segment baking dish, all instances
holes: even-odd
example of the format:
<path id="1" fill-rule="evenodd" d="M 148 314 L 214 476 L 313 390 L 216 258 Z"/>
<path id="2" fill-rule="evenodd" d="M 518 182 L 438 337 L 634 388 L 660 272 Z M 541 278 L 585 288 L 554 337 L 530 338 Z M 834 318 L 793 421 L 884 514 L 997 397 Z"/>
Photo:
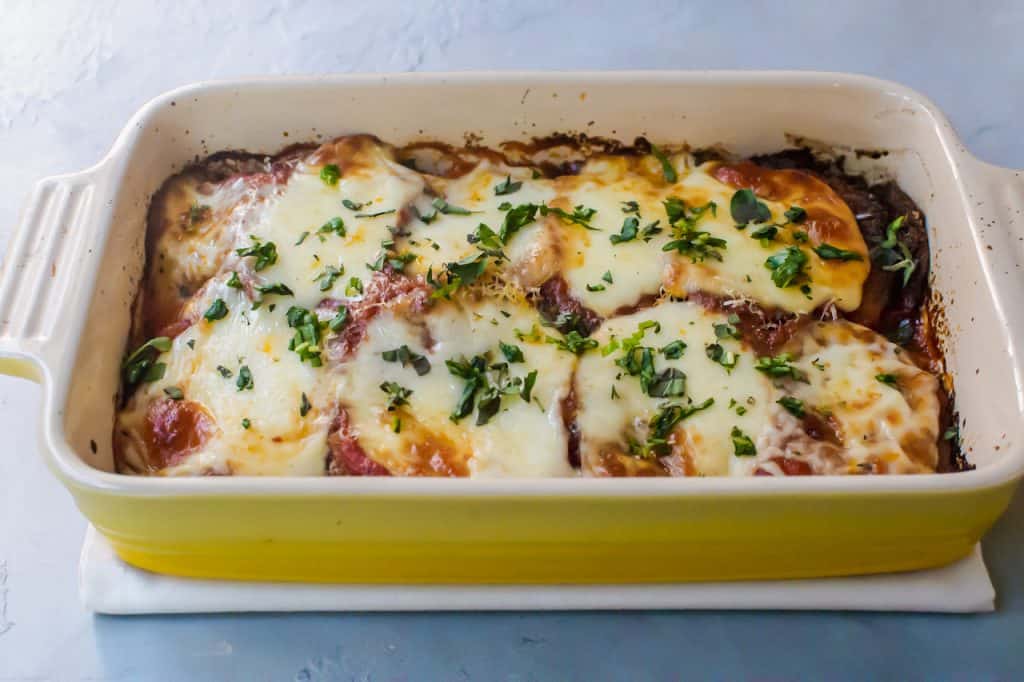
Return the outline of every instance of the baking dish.
<path id="1" fill-rule="evenodd" d="M 171 574 L 248 579 L 372 582 L 622 582 L 801 577 L 892 571 L 944 564 L 965 555 L 1005 508 L 1024 470 L 1024 452 L 1016 441 L 1024 408 L 1021 356 L 1024 313 L 1011 304 L 1022 283 L 1024 180 L 1018 172 L 989 166 L 968 155 L 945 118 L 926 99 L 900 86 L 859 76 L 809 73 L 624 73 L 472 74 L 291 78 L 194 85 L 159 96 L 135 115 L 104 160 L 90 170 L 40 181 L 27 206 L 0 276 L 0 370 L 44 383 L 43 452 L 86 516 L 128 563 Z M 740 154 L 768 153 L 791 144 L 794 135 L 847 151 L 858 166 L 894 177 L 929 216 L 933 279 L 966 451 L 977 469 L 965 473 L 878 477 L 497 480 L 220 478 L 156 479 L 113 475 L 110 439 L 119 367 L 142 265 L 144 218 L 148 201 L 163 179 L 196 157 L 225 148 L 272 152 L 292 142 L 321 140 L 349 132 L 371 132 L 399 144 L 419 139 L 490 144 L 566 131 L 630 140 L 637 136 L 701 146 L 721 144 Z"/>

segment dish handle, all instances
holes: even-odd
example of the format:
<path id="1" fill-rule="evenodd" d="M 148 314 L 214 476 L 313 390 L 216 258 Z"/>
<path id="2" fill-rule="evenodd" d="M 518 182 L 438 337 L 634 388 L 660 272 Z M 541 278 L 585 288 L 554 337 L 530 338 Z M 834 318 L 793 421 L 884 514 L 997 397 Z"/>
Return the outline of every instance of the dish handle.
<path id="1" fill-rule="evenodd" d="M 95 198 L 101 166 L 96 166 L 83 172 L 47 178 L 38 182 L 22 212 L 19 223 L 12 235 L 0 272 L 0 373 L 40 382 L 52 372 L 61 357 L 61 341 L 81 324 L 88 306 L 94 267 L 93 260 L 102 256 L 101 241 L 95 236 Z"/>

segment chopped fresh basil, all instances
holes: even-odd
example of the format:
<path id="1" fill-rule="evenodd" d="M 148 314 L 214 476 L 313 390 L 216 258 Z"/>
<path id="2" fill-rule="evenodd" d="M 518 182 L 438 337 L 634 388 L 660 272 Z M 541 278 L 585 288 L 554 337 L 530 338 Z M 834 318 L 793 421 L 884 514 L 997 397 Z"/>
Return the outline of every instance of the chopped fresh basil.
<path id="1" fill-rule="evenodd" d="M 163 389 L 164 393 L 171 399 L 175 401 L 180 401 L 184 399 L 184 393 L 179 387 L 175 386 L 168 386 Z"/>
<path id="2" fill-rule="evenodd" d="M 863 261 L 862 255 L 854 251 L 841 249 L 825 242 L 813 248 L 814 252 L 823 260 L 858 261 Z"/>
<path id="3" fill-rule="evenodd" d="M 773 357 L 759 357 L 755 365 L 755 369 L 773 378 L 790 378 L 797 381 L 808 383 L 807 374 L 797 367 L 791 364 L 792 356 L 786 352 Z"/>
<path id="4" fill-rule="evenodd" d="M 348 297 L 352 297 L 363 294 L 364 291 L 362 282 L 360 278 L 354 276 L 349 279 L 345 289 L 345 295 Z"/>
<path id="5" fill-rule="evenodd" d="M 502 354 L 509 363 L 519 363 L 524 362 L 524 356 L 522 351 L 518 346 L 499 341 L 499 347 Z"/>
<path id="6" fill-rule="evenodd" d="M 499 238 L 503 243 L 508 244 L 512 237 L 522 228 L 536 220 L 537 213 L 540 207 L 538 204 L 531 204 L 519 204 L 514 208 L 510 208 L 506 214 L 499 232 Z"/>
<path id="7" fill-rule="evenodd" d="M 349 313 L 348 308 L 342 305 L 338 309 L 335 315 L 328 323 L 328 327 L 331 331 L 336 333 L 345 327 L 349 320 Z"/>
<path id="8" fill-rule="evenodd" d="M 252 390 L 254 386 L 253 376 L 248 366 L 243 364 L 239 369 L 236 381 L 236 390 L 240 392 L 244 390 Z"/>
<path id="9" fill-rule="evenodd" d="M 719 343 L 706 345 L 706 354 L 708 358 L 724 367 L 729 373 L 736 366 L 738 359 L 738 355 L 731 351 L 727 351 Z"/>
<path id="10" fill-rule="evenodd" d="M 373 218 L 381 216 L 395 213 L 397 209 L 387 209 L 379 211 L 370 213 L 356 213 L 354 217 L 359 218 Z"/>
<path id="11" fill-rule="evenodd" d="M 806 210 L 796 205 L 788 207 L 784 214 L 787 220 L 791 223 L 803 223 L 807 216 Z"/>
<path id="12" fill-rule="evenodd" d="M 651 152 L 661 165 L 663 176 L 666 182 L 670 184 L 675 184 L 678 180 L 678 176 L 676 171 L 672 164 L 671 159 L 659 148 L 653 144 L 651 146 Z"/>
<path id="13" fill-rule="evenodd" d="M 223 299 L 217 297 L 211 304 L 205 312 L 203 316 L 206 321 L 211 322 L 223 319 L 228 313 L 228 309 L 226 304 Z"/>
<path id="14" fill-rule="evenodd" d="M 442 198 L 438 197 L 432 201 L 432 206 L 441 213 L 447 215 L 470 215 L 474 212 L 464 208 L 450 204 Z"/>
<path id="15" fill-rule="evenodd" d="M 380 389 L 387 395 L 386 407 L 387 411 L 393 411 L 400 407 L 408 404 L 408 398 L 412 395 L 413 391 L 402 386 L 394 382 L 385 382 L 380 385 Z"/>
<path id="16" fill-rule="evenodd" d="M 636 216 L 628 216 L 624 221 L 619 233 L 610 235 L 609 239 L 612 244 L 618 244 L 634 240 L 638 236 L 639 220 Z"/>
<path id="17" fill-rule="evenodd" d="M 172 340 L 168 337 L 161 336 L 148 340 L 126 357 L 122 364 L 122 370 L 126 384 L 135 385 L 141 381 L 150 382 L 162 379 L 167 366 L 163 363 L 154 363 L 161 353 L 169 351 L 172 346 Z"/>
<path id="18" fill-rule="evenodd" d="M 602 276 L 601 279 L 609 284 L 614 284 L 612 273 L 610 271 L 606 271 Z"/>
<path id="19" fill-rule="evenodd" d="M 424 355 L 416 353 L 407 346 L 403 344 L 401 347 L 382 352 L 382 359 L 387 362 L 400 362 L 403 368 L 411 365 L 415 371 L 417 375 L 422 376 L 430 372 L 431 366 L 430 362 Z"/>
<path id="20" fill-rule="evenodd" d="M 680 370 L 676 368 L 668 368 L 655 375 L 649 387 L 647 392 L 651 397 L 662 398 L 678 397 L 684 395 L 686 384 L 686 375 Z"/>
<path id="21" fill-rule="evenodd" d="M 736 326 L 730 321 L 726 323 L 717 323 L 713 325 L 714 332 L 717 339 L 740 339 L 741 337 L 740 333 Z"/>
<path id="22" fill-rule="evenodd" d="M 494 187 L 495 195 L 502 196 L 514 193 L 522 187 L 523 182 L 512 182 L 510 177 L 508 174 L 505 180 Z"/>
<path id="23" fill-rule="evenodd" d="M 805 406 L 803 401 L 791 396 L 784 396 L 775 401 L 796 418 L 803 418 L 805 415 Z"/>
<path id="24" fill-rule="evenodd" d="M 228 368 L 222 365 L 218 365 L 216 368 L 219 374 L 224 378 L 230 378 L 233 376 L 233 372 Z"/>
<path id="25" fill-rule="evenodd" d="M 303 231 L 300 235 L 298 239 L 294 244 L 294 246 L 301 245 L 306 239 L 310 233 L 309 231 Z"/>
<path id="26" fill-rule="evenodd" d="M 733 219 L 738 226 L 745 226 L 749 223 L 764 223 L 771 220 L 771 213 L 766 204 L 760 201 L 751 189 L 741 189 L 734 193 L 730 202 L 730 212 Z"/>
<path id="27" fill-rule="evenodd" d="M 777 287 L 783 288 L 802 283 L 805 277 L 804 268 L 809 260 L 806 254 L 797 246 L 790 246 L 768 258 L 764 266 L 772 271 L 771 278 Z"/>
<path id="28" fill-rule="evenodd" d="M 237 272 L 232 272 L 231 275 L 225 284 L 229 287 L 237 289 L 242 289 L 243 285 L 238 276 Z"/>
<path id="29" fill-rule="evenodd" d="M 327 266 L 323 271 L 314 277 L 314 281 L 319 281 L 319 291 L 328 291 L 333 287 L 337 279 L 344 274 L 344 266 L 337 267 L 331 266 Z"/>
<path id="30" fill-rule="evenodd" d="M 767 246 L 769 242 L 775 241 L 778 231 L 778 227 L 774 225 L 763 225 L 750 233 L 750 237 L 761 241 L 763 245 Z"/>
<path id="31" fill-rule="evenodd" d="M 300 416 L 304 417 L 308 414 L 312 407 L 305 392 L 302 392 L 300 401 L 299 410 Z"/>
<path id="32" fill-rule="evenodd" d="M 622 212 L 627 214 L 632 213 L 639 213 L 639 206 L 638 202 L 634 200 L 635 201 L 626 201 L 622 202 Z"/>
<path id="33" fill-rule="evenodd" d="M 321 168 L 319 176 L 324 183 L 330 186 L 337 185 L 341 174 L 339 166 L 335 164 L 328 164 Z"/>
<path id="34" fill-rule="evenodd" d="M 243 257 L 252 256 L 256 258 L 254 265 L 254 270 L 258 272 L 269 266 L 274 265 L 277 261 L 278 257 L 276 246 L 273 242 L 263 242 L 258 238 L 254 236 L 249 236 L 254 243 L 250 246 L 236 250 L 236 254 Z"/>
<path id="35" fill-rule="evenodd" d="M 330 219 L 326 222 L 317 230 L 318 234 L 326 234 L 333 233 L 340 237 L 345 237 L 347 233 L 344 221 L 341 217 L 336 216 Z"/>
<path id="36" fill-rule="evenodd" d="M 528 403 L 531 399 L 532 391 L 535 385 L 538 374 L 538 370 L 531 370 L 526 376 L 523 382 L 523 387 L 520 393 L 522 399 Z"/>
<path id="37" fill-rule="evenodd" d="M 887 226 L 885 239 L 872 252 L 873 259 L 880 264 L 883 270 L 890 272 L 903 272 L 902 284 L 905 288 L 916 269 L 917 264 L 907 244 L 898 238 L 898 232 L 905 224 L 906 216 L 899 216 Z"/>
<path id="38" fill-rule="evenodd" d="M 809 239 L 808 233 L 804 231 L 800 230 L 796 230 L 792 232 L 792 236 L 795 241 L 799 243 L 806 243 Z"/>
<path id="39" fill-rule="evenodd" d="M 263 295 L 270 295 L 293 296 L 293 292 L 289 287 L 282 283 L 271 283 L 273 284 L 261 285 L 256 286 L 256 290 Z"/>
<path id="40" fill-rule="evenodd" d="M 675 340 L 660 349 L 660 352 L 668 359 L 677 359 L 681 357 L 688 345 L 682 340 Z"/>
<path id="41" fill-rule="evenodd" d="M 298 354 L 301 361 L 309 361 L 311 366 L 318 367 L 322 365 L 320 342 L 323 324 L 318 319 L 315 314 L 304 308 L 291 306 L 286 313 L 287 324 L 296 331 L 289 343 L 288 348 Z"/>
<path id="42" fill-rule="evenodd" d="M 882 383 L 895 388 L 898 387 L 898 378 L 894 374 L 888 373 L 880 373 L 875 376 L 876 380 Z"/>
<path id="43" fill-rule="evenodd" d="M 582 205 L 576 205 L 571 213 L 557 207 L 552 207 L 542 204 L 539 208 L 541 216 L 545 216 L 549 214 L 555 215 L 563 221 L 572 224 L 576 224 L 581 226 L 588 230 L 595 231 L 600 231 L 599 228 L 593 227 L 589 222 L 597 212 L 596 209 L 586 207 Z"/>
<path id="44" fill-rule="evenodd" d="M 738 427 L 733 426 L 730 434 L 734 449 L 734 456 L 754 456 L 757 454 L 755 445 L 749 436 L 745 435 Z"/>
<path id="45" fill-rule="evenodd" d="M 555 345 L 558 349 L 578 355 L 581 355 L 587 351 L 595 348 L 599 345 L 597 340 L 583 337 L 577 330 L 573 329 L 566 334 L 560 339 L 549 336 L 546 338 L 547 342 Z"/>
<path id="46" fill-rule="evenodd" d="M 709 398 L 700 404 L 685 406 L 673 403 L 666 403 L 662 405 L 660 411 L 648 422 L 649 434 L 646 443 L 630 442 L 630 455 L 642 458 L 652 458 L 665 456 L 671 453 L 671 447 L 667 440 L 677 424 L 696 413 L 709 408 L 714 404 L 714 398 Z"/>
<path id="47" fill-rule="evenodd" d="M 243 418 L 241 421 L 241 425 L 243 429 L 248 430 L 250 429 L 251 425 L 251 421 L 247 418 Z"/>
<path id="48" fill-rule="evenodd" d="M 588 292 L 601 292 L 606 290 L 606 286 L 602 284 L 596 284 L 592 285 L 590 284 L 586 284 L 585 287 Z"/>
<path id="49" fill-rule="evenodd" d="M 358 211 L 362 209 L 365 204 L 360 202 L 356 202 L 346 198 L 342 200 L 342 205 L 346 208 L 353 211 Z"/>

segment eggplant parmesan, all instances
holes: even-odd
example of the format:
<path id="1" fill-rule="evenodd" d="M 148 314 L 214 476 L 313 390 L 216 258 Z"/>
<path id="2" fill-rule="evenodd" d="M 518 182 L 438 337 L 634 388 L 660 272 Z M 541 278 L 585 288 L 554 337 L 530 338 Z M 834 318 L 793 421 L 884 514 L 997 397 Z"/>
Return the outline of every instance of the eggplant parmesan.
<path id="1" fill-rule="evenodd" d="M 574 476 L 758 476 L 919 473 L 964 469 L 952 425 L 951 387 L 934 339 L 927 300 L 928 247 L 923 215 L 894 183 L 873 184 L 845 172 L 841 159 L 823 160 L 802 149 L 743 160 L 721 152 L 656 147 L 641 139 L 629 147 L 562 138 L 490 149 L 421 143 L 397 148 L 368 135 L 355 135 L 318 146 L 296 146 L 272 157 L 226 152 L 196 163 L 167 181 L 151 202 L 146 242 L 147 266 L 123 373 L 114 440 L 119 471 L 133 474 L 186 475 L 569 477 Z"/>

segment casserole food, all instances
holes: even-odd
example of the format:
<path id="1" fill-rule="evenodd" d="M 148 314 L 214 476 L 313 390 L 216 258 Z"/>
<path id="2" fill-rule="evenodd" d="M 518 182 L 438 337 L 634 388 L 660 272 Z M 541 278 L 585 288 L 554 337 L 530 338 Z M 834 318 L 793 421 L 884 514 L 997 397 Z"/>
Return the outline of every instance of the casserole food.
<path id="1" fill-rule="evenodd" d="M 503 144 L 502 151 L 417 142 L 399 149 L 368 135 L 349 135 L 318 146 L 294 146 L 273 157 L 221 151 L 167 181 L 149 206 L 146 280 L 136 307 L 136 347 L 124 364 L 123 405 L 114 428 L 114 452 L 121 471 L 175 475 L 408 475 L 493 477 L 918 473 L 936 471 L 947 395 L 929 369 L 941 370 L 924 304 L 929 261 L 923 215 L 892 182 L 871 186 L 805 151 L 793 150 L 748 161 L 731 159 L 724 153 L 565 138 Z M 962 462 L 948 453 L 957 431 L 951 427 L 943 444 L 945 470 Z"/>
<path id="2" fill-rule="evenodd" d="M 941 564 L 963 556 L 1004 509 L 1024 468 L 1024 455 L 1015 441 L 1021 419 L 1020 310 L 1011 306 L 1021 252 L 1015 224 L 1022 184 L 1013 171 L 991 168 L 966 154 L 943 117 L 927 101 L 901 87 L 858 77 L 825 74 L 659 73 L 334 77 L 193 86 L 158 98 L 134 117 L 105 161 L 84 173 L 43 181 L 30 201 L 0 280 L 0 344 L 4 369 L 45 383 L 44 453 L 85 514 L 128 562 L 153 570 L 186 575 L 298 580 L 604 582 L 807 576 L 899 570 Z M 965 449 L 976 470 L 950 475 L 871 477 L 678 478 L 658 480 L 428 480 L 413 478 L 151 478 L 114 475 L 111 434 L 123 344 L 142 272 L 144 217 L 149 198 L 165 178 L 212 149 L 273 149 L 288 141 L 369 131 L 400 144 L 427 137 L 457 144 L 467 131 L 484 145 L 569 130 L 618 139 L 681 140 L 697 147 L 718 144 L 746 156 L 788 147 L 787 133 L 846 149 L 885 151 L 855 158 L 867 171 L 893 177 L 929 217 L 933 292 L 940 300 L 947 369 L 953 375 Z"/>

